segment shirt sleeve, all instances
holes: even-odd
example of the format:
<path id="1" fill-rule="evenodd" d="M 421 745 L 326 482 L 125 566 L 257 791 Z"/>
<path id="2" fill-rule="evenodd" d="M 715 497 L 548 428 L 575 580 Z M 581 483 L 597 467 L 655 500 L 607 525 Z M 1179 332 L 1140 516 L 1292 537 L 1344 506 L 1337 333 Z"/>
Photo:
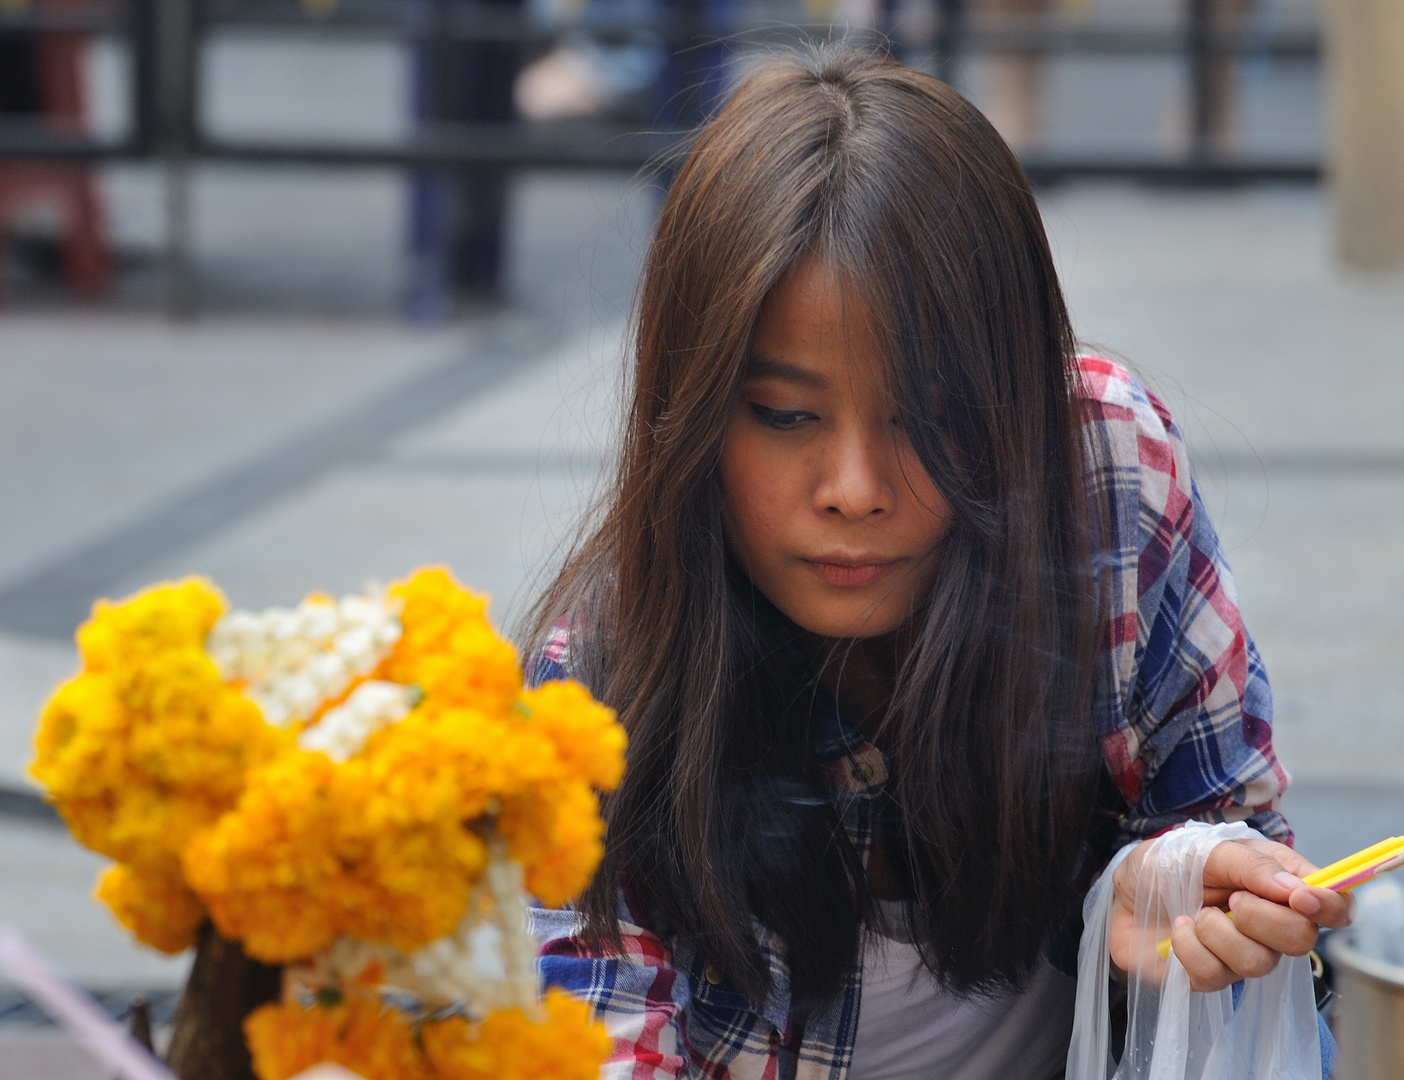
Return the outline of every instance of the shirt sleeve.
<path id="1" fill-rule="evenodd" d="M 543 990 L 555 986 L 592 1006 L 597 1020 L 604 1024 L 613 1041 L 613 1050 L 599 1074 L 601 1080 L 667 1080 L 694 1076 L 682 1032 L 682 1019 L 691 996 L 690 979 L 674 966 L 670 950 L 656 934 L 645 928 L 620 896 L 620 931 L 624 949 L 620 955 L 604 955 L 581 937 L 577 912 L 569 909 L 530 908 L 527 927 L 539 945 L 538 971 Z M 569 628 L 564 620 L 553 628 L 540 650 L 529 658 L 524 668 L 528 686 L 569 677 Z"/>
<path id="2" fill-rule="evenodd" d="M 1093 497 L 1104 514 L 1096 558 L 1099 598 L 1108 614 L 1108 635 L 1099 666 L 1094 702 L 1099 737 L 1108 770 L 1128 805 L 1122 824 L 1123 841 L 1147 837 L 1190 818 L 1207 821 L 1245 821 L 1269 837 L 1291 844 L 1292 834 L 1278 807 L 1290 779 L 1273 752 L 1271 736 L 1272 701 L 1266 673 L 1243 623 L 1230 569 L 1191 475 L 1185 443 L 1166 406 L 1118 365 L 1101 358 L 1080 358 L 1085 433 L 1091 459 Z"/>
<path id="3" fill-rule="evenodd" d="M 613 1050 L 599 1074 L 601 1080 L 668 1080 L 695 1076 L 682 1033 L 682 1015 L 692 992 L 687 974 L 674 967 L 670 952 L 658 936 L 627 919 L 621 919 L 622 955 L 604 955 L 590 948 L 579 934 L 577 916 L 572 910 L 530 909 L 529 928 L 540 944 L 539 970 L 543 988 L 557 987 L 592 1005 L 597 1020 L 603 1023 L 613 1040 Z"/>

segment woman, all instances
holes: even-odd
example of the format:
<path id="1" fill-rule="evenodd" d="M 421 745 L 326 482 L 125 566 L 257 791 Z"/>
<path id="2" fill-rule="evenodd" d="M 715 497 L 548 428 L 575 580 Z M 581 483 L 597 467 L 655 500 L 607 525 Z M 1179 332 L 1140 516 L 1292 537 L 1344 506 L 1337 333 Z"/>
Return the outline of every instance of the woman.
<path id="1" fill-rule="evenodd" d="M 1287 779 L 1271 751 L 1267 681 L 1240 620 L 1217 540 L 1190 481 L 1184 446 L 1165 408 L 1114 363 L 1078 357 L 1035 203 L 1015 159 L 986 120 L 950 88 L 890 61 L 839 48 L 762 67 L 703 131 L 669 191 L 646 265 L 637 323 L 633 396 L 616 483 L 602 518 L 538 607 L 536 680 L 572 673 L 617 710 L 630 735 L 628 775 L 605 805 L 607 859 L 576 912 L 536 912 L 544 978 L 592 1001 L 617 1040 L 609 1076 L 845 1076 L 1054 1077 L 1063 1067 L 1071 1015 L 1079 897 L 1115 849 L 1191 818 L 1247 821 L 1269 838 L 1291 839 L 1276 804 Z M 1219 845 L 1205 870 L 1206 902 L 1228 904 L 1174 927 L 1174 947 L 1197 989 L 1218 988 L 1310 948 L 1318 926 L 1344 922 L 1343 898 L 1300 883 L 1311 864 L 1267 839 Z M 1111 961 L 1128 967 L 1140 846 L 1117 869 Z"/>

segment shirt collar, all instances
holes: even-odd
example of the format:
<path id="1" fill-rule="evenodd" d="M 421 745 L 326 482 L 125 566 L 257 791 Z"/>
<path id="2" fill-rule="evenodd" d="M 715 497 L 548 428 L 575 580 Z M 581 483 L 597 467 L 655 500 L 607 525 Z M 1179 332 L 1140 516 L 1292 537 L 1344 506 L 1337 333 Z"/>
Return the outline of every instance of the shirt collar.
<path id="1" fill-rule="evenodd" d="M 887 781 L 889 773 L 885 755 L 842 717 L 835 697 L 811 675 L 804 691 L 810 698 L 810 753 L 814 760 L 828 768 L 838 789 L 855 795 L 875 795 Z"/>

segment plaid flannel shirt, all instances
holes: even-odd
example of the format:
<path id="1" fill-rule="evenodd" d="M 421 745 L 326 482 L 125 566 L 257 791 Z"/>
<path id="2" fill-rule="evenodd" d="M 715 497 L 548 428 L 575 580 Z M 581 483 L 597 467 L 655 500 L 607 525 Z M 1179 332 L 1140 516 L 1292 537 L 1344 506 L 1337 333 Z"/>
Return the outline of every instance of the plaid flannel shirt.
<path id="1" fill-rule="evenodd" d="M 1108 543 L 1094 556 L 1110 594 L 1109 626 L 1097 673 L 1094 710 L 1105 763 L 1127 807 L 1120 826 L 1123 843 L 1150 836 L 1189 818 L 1211 821 L 1244 820 L 1267 835 L 1291 843 L 1291 834 L 1276 805 L 1289 780 L 1271 749 L 1271 699 L 1265 672 L 1242 623 L 1230 572 L 1192 479 L 1184 442 L 1166 407 L 1118 365 L 1100 357 L 1078 359 L 1091 466 L 1089 489 L 1107 510 Z M 573 911 L 533 909 L 529 923 L 541 946 L 541 980 L 590 1002 L 614 1038 L 614 1051 L 600 1074 L 606 1080 L 701 1076 L 734 1080 L 846 1080 L 860 1016 L 861 966 L 850 972 L 840 997 L 796 1032 L 789 1011 L 788 975 L 781 943 L 759 923 L 754 927 L 772 974 L 772 992 L 764 1003 L 748 1000 L 704 957 L 655 933 L 646 913 L 624 892 L 619 910 L 625 954 L 602 956 L 582 944 Z M 887 769 L 882 753 L 844 723 L 829 699 L 818 697 L 816 758 L 830 768 L 844 825 L 866 864 Z M 530 673 L 535 682 L 567 676 L 569 633 L 562 628 L 549 642 Z"/>

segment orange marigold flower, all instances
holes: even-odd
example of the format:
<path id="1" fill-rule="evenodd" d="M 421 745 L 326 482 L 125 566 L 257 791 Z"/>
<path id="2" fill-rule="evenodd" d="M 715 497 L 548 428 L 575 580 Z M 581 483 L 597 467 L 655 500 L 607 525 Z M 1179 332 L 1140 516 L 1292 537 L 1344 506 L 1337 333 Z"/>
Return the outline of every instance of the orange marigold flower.
<path id="1" fill-rule="evenodd" d="M 408 579 L 391 585 L 388 594 L 404 603 L 401 619 L 405 631 L 376 677 L 422 688 L 427 698 L 448 705 L 470 706 L 491 713 L 510 708 L 522 686 L 514 648 L 494 632 L 486 617 L 486 600 L 461 586 L 444 567 L 421 569 Z"/>
<path id="2" fill-rule="evenodd" d="M 607 791 L 614 789 L 622 778 L 625 762 L 626 735 L 613 710 L 597 702 L 583 685 L 573 680 L 548 682 L 522 693 L 522 702 L 529 712 L 533 726 L 544 732 L 553 742 L 558 755 L 571 771 L 596 788 Z"/>
<path id="3" fill-rule="evenodd" d="M 269 962 L 285 962 L 309 956 L 343 935 L 411 950 L 452 932 L 466 910 L 470 888 L 486 864 L 485 843 L 462 823 L 482 813 L 485 794 L 453 783 L 454 758 L 430 748 L 424 759 L 391 759 L 403 772 L 377 770 L 377 762 L 359 757 L 339 766 L 320 753 L 292 752 L 255 775 L 235 810 L 189 844 L 184 861 L 186 879 L 205 902 L 222 935 L 241 940 L 250 955 Z"/>
<path id="4" fill-rule="evenodd" d="M 383 1007 L 374 998 L 358 994 L 339 1006 L 303 1008 L 294 1004 L 265 1005 L 245 1019 L 244 1029 L 255 1072 L 261 1080 L 285 1080 L 321 1062 L 336 1063 L 369 1080 L 436 1080 L 417 1043 L 411 1022 L 397 1011 Z"/>
<path id="5" fill-rule="evenodd" d="M 603 1026 L 591 1020 L 590 1006 L 552 988 L 544 1000 L 544 1020 L 536 1020 L 515 1009 L 498 1010 L 476 1025 L 458 1017 L 423 1025 L 421 1039 L 426 1056 L 442 1080 L 594 1080 L 613 1045 Z"/>
<path id="6" fill-rule="evenodd" d="M 567 903 L 584 889 L 603 855 L 603 826 L 595 793 L 583 783 L 574 782 L 533 789 L 525 795 L 503 800 L 498 826 L 513 859 L 524 866 L 526 890 L 548 906 L 556 907 Z"/>
<path id="7" fill-rule="evenodd" d="M 306 1009 L 290 1004 L 270 1004 L 259 1007 L 245 1019 L 243 1027 L 254 1070 L 260 1080 L 287 1080 L 319 1063 L 334 1060 L 338 1034 L 346 1019 L 346 1009 L 317 1007 Z"/>

